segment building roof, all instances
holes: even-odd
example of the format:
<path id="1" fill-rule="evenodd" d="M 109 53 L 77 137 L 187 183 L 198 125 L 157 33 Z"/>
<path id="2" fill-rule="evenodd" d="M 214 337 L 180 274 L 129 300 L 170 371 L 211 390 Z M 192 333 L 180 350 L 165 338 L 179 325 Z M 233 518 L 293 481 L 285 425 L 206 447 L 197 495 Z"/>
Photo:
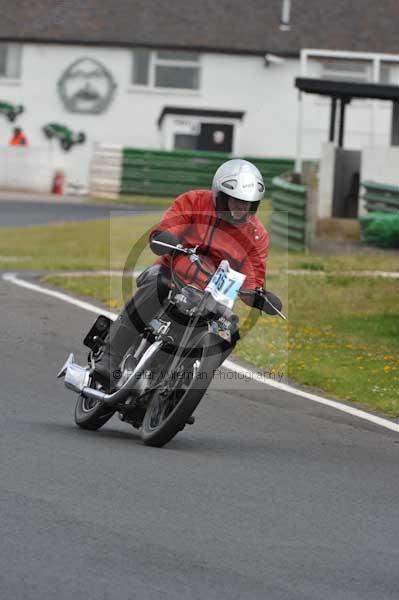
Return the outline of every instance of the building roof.
<path id="1" fill-rule="evenodd" d="M 158 119 L 158 127 L 160 127 L 166 115 L 171 114 L 171 115 L 188 116 L 213 117 L 224 119 L 242 120 L 245 114 L 245 111 L 237 111 L 214 109 L 207 109 L 190 107 L 164 106 Z"/>
<path id="2" fill-rule="evenodd" d="M 12 2 L 1 0 L 0 40 L 128 46 L 187 48 L 205 51 L 258 54 L 270 53 L 297 56 L 301 48 L 316 48 L 337 50 L 399 53 L 399 0 L 295 0 L 291 0 L 290 31 L 280 30 L 282 0 L 171 0 L 53 0 L 19 0 Z"/>

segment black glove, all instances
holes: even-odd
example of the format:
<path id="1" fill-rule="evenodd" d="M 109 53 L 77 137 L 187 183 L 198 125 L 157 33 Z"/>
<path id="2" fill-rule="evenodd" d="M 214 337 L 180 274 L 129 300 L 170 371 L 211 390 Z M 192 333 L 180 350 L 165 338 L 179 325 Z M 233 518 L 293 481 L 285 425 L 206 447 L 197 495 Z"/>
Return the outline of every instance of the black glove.
<path id="1" fill-rule="evenodd" d="M 269 291 L 262 292 L 264 293 L 255 292 L 254 296 L 253 307 L 257 308 L 269 315 L 274 315 L 278 314 L 273 307 L 275 307 L 280 312 L 282 308 L 282 303 L 280 299 L 276 295 Z M 267 300 L 263 297 L 266 296 Z"/>
<path id="2" fill-rule="evenodd" d="M 166 243 L 175 246 L 181 243 L 180 242 L 177 237 L 173 234 L 167 231 L 160 231 L 153 236 L 150 240 L 150 248 L 155 254 L 159 256 L 173 252 L 173 249 L 156 244 L 152 243 L 155 241 Z"/>
<path id="3" fill-rule="evenodd" d="M 274 315 L 278 314 L 276 310 L 272 307 L 275 307 L 278 311 L 282 311 L 282 303 L 280 299 L 276 295 L 269 291 L 265 291 L 266 299 L 263 299 L 263 304 L 262 311 L 270 315 Z"/>

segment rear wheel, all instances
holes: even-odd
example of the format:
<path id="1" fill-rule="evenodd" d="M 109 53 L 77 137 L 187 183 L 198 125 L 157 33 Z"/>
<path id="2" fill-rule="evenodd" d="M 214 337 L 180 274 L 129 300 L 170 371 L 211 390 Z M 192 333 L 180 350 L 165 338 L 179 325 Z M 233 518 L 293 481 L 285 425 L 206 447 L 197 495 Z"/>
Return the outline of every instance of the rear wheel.
<path id="1" fill-rule="evenodd" d="M 152 395 L 143 421 L 141 435 L 145 444 L 150 446 L 161 447 L 170 441 L 178 432 L 182 430 L 199 403 L 207 389 L 212 379 L 214 370 L 219 366 L 219 356 L 209 352 L 210 340 L 206 335 L 200 348 L 194 351 L 183 358 L 176 371 L 162 381 Z"/>
<path id="2" fill-rule="evenodd" d="M 65 139 L 62 139 L 61 142 L 61 146 L 65 151 L 69 151 L 72 145 L 72 144 L 69 140 Z"/>
<path id="3" fill-rule="evenodd" d="M 93 399 L 87 398 L 81 395 L 78 398 L 75 408 L 75 423 L 81 428 L 87 430 L 97 430 L 103 426 L 113 415 L 115 413 L 115 409 L 105 405 Z M 98 387 L 98 384 L 92 383 L 92 386 Z"/>

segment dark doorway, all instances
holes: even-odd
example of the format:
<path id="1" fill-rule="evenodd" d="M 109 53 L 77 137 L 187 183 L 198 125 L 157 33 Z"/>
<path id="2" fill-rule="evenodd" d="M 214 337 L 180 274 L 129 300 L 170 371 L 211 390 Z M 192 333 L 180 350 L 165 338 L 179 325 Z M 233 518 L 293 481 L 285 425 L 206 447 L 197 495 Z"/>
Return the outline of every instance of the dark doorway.
<path id="1" fill-rule="evenodd" d="M 333 199 L 332 216 L 340 218 L 356 218 L 358 214 L 358 204 L 359 188 L 360 182 L 359 178 L 361 162 L 361 151 L 344 150 L 337 147 L 335 161 L 335 175 Z"/>
<path id="2" fill-rule="evenodd" d="M 202 123 L 199 136 L 198 135 L 197 149 L 205 151 L 216 151 L 230 153 L 232 152 L 233 132 L 233 125 L 210 123 Z"/>
<path id="3" fill-rule="evenodd" d="M 391 145 L 394 146 L 399 146 L 399 102 L 393 102 L 392 111 L 392 115 L 391 138 Z"/>

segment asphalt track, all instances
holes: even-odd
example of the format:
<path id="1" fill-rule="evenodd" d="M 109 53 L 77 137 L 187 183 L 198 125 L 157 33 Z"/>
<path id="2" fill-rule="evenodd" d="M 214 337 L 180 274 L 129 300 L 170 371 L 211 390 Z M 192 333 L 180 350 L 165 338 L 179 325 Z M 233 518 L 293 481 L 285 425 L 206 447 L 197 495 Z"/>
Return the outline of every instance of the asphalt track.
<path id="1" fill-rule="evenodd" d="M 94 317 L 80 308 L 0 281 L 1 399 L 0 440 L 1 447 L 0 488 L 0 597 L 6 599 L 134 599 L 202 599 L 382 600 L 399 597 L 399 527 L 398 434 L 278 390 L 226 378 L 215 381 L 199 408 L 195 425 L 186 429 L 163 450 L 144 447 L 136 431 L 114 418 L 96 434 L 79 430 L 73 424 L 74 395 L 55 380 L 55 374 L 71 349 L 81 361 L 86 356 L 80 341 Z"/>
<path id="2" fill-rule="evenodd" d="M 18 227 L 34 225 L 40 225 L 55 222 L 71 222 L 109 218 L 112 212 L 115 217 L 119 211 L 123 211 L 123 216 L 126 216 L 126 211 L 131 211 L 138 214 L 155 210 L 160 208 L 137 205 L 121 205 L 93 204 L 59 201 L 56 197 L 53 204 L 38 201 L 0 200 L 0 228 Z"/>

